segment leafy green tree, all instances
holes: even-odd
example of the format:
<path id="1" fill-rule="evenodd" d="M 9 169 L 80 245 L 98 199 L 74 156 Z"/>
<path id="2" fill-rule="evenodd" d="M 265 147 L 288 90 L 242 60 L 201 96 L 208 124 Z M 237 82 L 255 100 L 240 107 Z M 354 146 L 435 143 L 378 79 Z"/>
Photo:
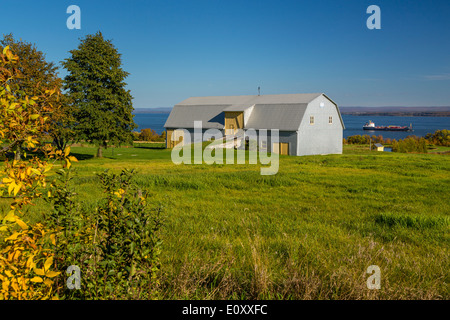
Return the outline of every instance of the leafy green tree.
<path id="1" fill-rule="evenodd" d="M 9 72 L 13 72 L 12 68 L 14 67 L 20 75 L 9 80 L 9 84 L 17 89 L 13 92 L 18 99 L 23 99 L 27 96 L 31 98 L 40 96 L 51 90 L 59 92 L 62 86 L 62 81 L 58 76 L 58 67 L 52 62 L 47 62 L 44 53 L 38 50 L 34 44 L 25 41 L 14 39 L 12 34 L 5 35 L 0 42 L 0 51 L 7 47 L 16 55 L 20 57 L 14 65 L 6 65 L 5 67 Z M 59 95 L 54 95 L 48 100 L 47 105 L 52 106 L 52 112 L 45 115 L 49 117 L 47 124 L 50 127 L 41 136 L 46 137 L 48 133 L 55 139 L 61 140 L 61 136 L 69 137 L 69 132 L 65 129 L 70 122 L 71 116 L 66 104 L 62 103 L 65 99 Z M 21 154 L 21 145 L 20 141 L 16 144 L 15 153 L 15 159 L 19 161 Z M 43 115 L 43 112 L 37 110 L 39 115 Z M 65 145 L 59 150 L 64 150 Z"/>
<path id="2" fill-rule="evenodd" d="M 70 51 L 71 56 L 62 62 L 68 73 L 64 80 L 64 88 L 74 104 L 75 131 L 78 139 L 83 139 L 98 145 L 97 157 L 102 157 L 102 148 L 106 148 L 112 144 L 119 144 L 132 141 L 132 130 L 137 127 L 133 120 L 132 95 L 126 88 L 125 80 L 129 74 L 121 68 L 121 56 L 110 40 L 105 40 L 100 31 L 93 35 L 89 35 L 82 39 L 77 49 Z"/>
<path id="3" fill-rule="evenodd" d="M 141 131 L 139 135 L 139 139 L 142 141 L 151 141 L 156 139 L 158 135 L 157 136 L 156 132 L 152 129 L 146 128 L 148 129 L 141 129 Z"/>
<path id="4" fill-rule="evenodd" d="M 3 50 L 7 45 L 12 52 L 20 57 L 17 63 L 14 67 L 17 68 L 21 75 L 21 77 L 11 80 L 11 83 L 18 84 L 18 90 L 15 92 L 23 97 L 26 96 L 33 97 L 41 94 L 48 90 L 61 87 L 61 80 L 58 76 L 58 67 L 52 62 L 47 62 L 45 58 L 45 54 L 37 49 L 35 45 L 21 40 L 14 39 L 13 34 L 4 35 L 3 40 L 0 40 L 0 49 Z"/>

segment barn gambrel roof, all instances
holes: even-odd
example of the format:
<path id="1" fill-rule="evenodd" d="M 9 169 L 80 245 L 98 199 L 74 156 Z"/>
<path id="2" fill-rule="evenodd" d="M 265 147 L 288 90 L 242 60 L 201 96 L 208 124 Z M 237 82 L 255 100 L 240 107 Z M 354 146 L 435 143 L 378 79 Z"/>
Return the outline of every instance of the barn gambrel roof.
<path id="1" fill-rule="evenodd" d="M 212 128 L 219 129 L 224 129 L 224 112 L 243 111 L 253 107 L 251 114 L 244 128 L 261 129 L 277 129 L 281 131 L 295 131 L 299 128 L 308 104 L 320 96 L 324 96 L 336 106 L 343 128 L 344 126 L 338 107 L 332 100 L 322 93 L 308 93 L 303 94 L 256 95 L 230 96 L 191 97 L 174 106 L 164 126 L 166 128 L 182 128 L 187 129 L 194 128 L 194 121 L 202 121 L 202 127 L 206 129 Z"/>

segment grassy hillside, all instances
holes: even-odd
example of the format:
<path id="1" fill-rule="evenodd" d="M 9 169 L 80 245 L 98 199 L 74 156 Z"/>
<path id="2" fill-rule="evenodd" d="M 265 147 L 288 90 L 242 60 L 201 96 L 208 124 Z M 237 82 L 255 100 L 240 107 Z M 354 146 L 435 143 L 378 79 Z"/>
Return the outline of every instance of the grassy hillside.
<path id="1" fill-rule="evenodd" d="M 150 191 L 154 205 L 164 207 L 163 249 L 160 299 L 359 299 L 372 298 L 395 299 L 448 299 L 449 265 L 450 159 L 447 155 L 429 154 L 403 154 L 372 152 L 361 146 L 345 146 L 343 155 L 294 157 L 281 156 L 278 175 L 261 177 L 259 165 L 173 165 L 169 151 L 150 144 L 132 148 L 118 148 L 105 150 L 105 159 L 94 159 L 95 147 L 72 147 L 72 153 L 81 160 L 74 164 L 77 173 L 74 183 L 81 206 L 91 208 L 101 194 L 95 173 L 107 169 L 118 171 L 123 168 L 135 168 L 138 173 L 135 180 L 143 189 Z M 381 290 L 368 290 L 366 284 L 366 270 L 369 265 L 378 265 L 381 270 Z M 30 210 L 29 215 L 38 220 L 40 211 L 46 209 L 44 202 Z M 7 210 L 8 199 L 1 199 L 0 210 L 2 214 Z"/>

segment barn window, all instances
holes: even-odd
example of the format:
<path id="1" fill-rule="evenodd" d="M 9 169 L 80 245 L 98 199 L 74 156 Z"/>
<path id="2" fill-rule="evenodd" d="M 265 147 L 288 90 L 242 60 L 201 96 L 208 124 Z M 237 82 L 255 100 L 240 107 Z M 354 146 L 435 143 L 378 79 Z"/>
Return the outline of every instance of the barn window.
<path id="1" fill-rule="evenodd" d="M 314 123 L 314 116 L 310 116 L 310 125 L 313 125 Z"/>
<path id="2" fill-rule="evenodd" d="M 332 124 L 333 123 L 333 119 L 332 116 L 329 116 L 329 124 Z"/>

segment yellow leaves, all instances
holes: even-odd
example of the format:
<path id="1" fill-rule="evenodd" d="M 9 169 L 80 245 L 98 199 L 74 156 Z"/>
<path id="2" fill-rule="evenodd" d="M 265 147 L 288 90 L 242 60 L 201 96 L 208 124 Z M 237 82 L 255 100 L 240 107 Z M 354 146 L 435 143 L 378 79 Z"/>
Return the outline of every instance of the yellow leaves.
<path id="1" fill-rule="evenodd" d="M 13 181 L 9 184 L 8 189 L 8 193 L 10 196 L 15 187 L 15 181 Z"/>
<path id="2" fill-rule="evenodd" d="M 51 241 L 53 245 L 56 245 L 56 238 L 55 234 L 51 234 L 50 237 Z"/>
<path id="3" fill-rule="evenodd" d="M 3 55 L 7 55 L 7 53 L 10 49 L 9 50 L 9 46 L 7 46 L 3 49 L 3 53 L 2 51 Z"/>
<path id="4" fill-rule="evenodd" d="M 8 185 L 8 193 L 9 195 L 14 194 L 12 195 L 16 196 L 18 192 L 19 192 L 23 185 L 21 182 L 17 183 L 13 180 L 12 179 L 6 180 L 11 182 L 7 183 L 9 182 L 5 182 L 5 179 L 3 179 L 3 183 L 6 185 Z"/>
<path id="5" fill-rule="evenodd" d="M 5 203 L 6 209 L 9 205 L 11 209 L 0 221 L 0 299 L 51 299 L 56 286 L 53 280 L 61 273 L 56 270 L 51 270 L 54 264 L 51 245 L 56 245 L 55 230 L 49 230 L 40 223 L 30 224 L 19 215 L 20 210 L 35 199 L 42 197 L 43 192 L 42 188 L 46 183 L 46 174 L 52 169 L 53 165 L 36 157 L 23 161 L 4 161 L 1 169 L 0 182 L 0 196 L 10 195 L 14 198 L 10 203 Z M 22 147 L 35 148 L 42 144 L 38 141 L 50 131 L 50 126 L 46 121 L 57 107 L 50 104 L 48 98 L 53 95 L 60 95 L 59 89 L 48 90 L 44 93 L 29 97 L 17 93 L 18 87 L 8 80 L 22 76 L 14 64 L 18 57 L 12 53 L 9 47 L 5 47 L 0 55 L 0 133 L 1 143 L 5 141 L 12 146 L 20 141 Z M 48 145 L 41 148 L 46 159 L 56 159 L 53 147 Z M 62 160 L 70 155 L 70 149 L 60 154 Z M 5 151 L 13 151 L 6 147 Z M 77 161 L 70 158 L 69 161 Z"/>
<path id="6" fill-rule="evenodd" d="M 36 265 L 36 262 L 35 264 L 34 259 L 35 255 L 33 253 L 27 260 L 26 264 L 26 268 L 29 270 L 34 269 Z"/>
<path id="7" fill-rule="evenodd" d="M 71 166 L 71 162 L 69 161 L 70 160 L 66 158 L 65 161 L 65 166 L 68 168 L 72 167 Z"/>
<path id="8" fill-rule="evenodd" d="M 3 223 L 8 222 L 14 222 L 19 218 L 15 215 L 14 210 L 10 210 L 12 211 L 9 211 L 7 215 L 3 218 Z"/>
<path id="9" fill-rule="evenodd" d="M 15 184 L 13 192 L 13 195 L 16 196 L 19 191 L 22 187 L 22 183 L 18 183 L 20 184 Z"/>
<path id="10" fill-rule="evenodd" d="M 69 156 L 70 152 L 70 147 L 66 147 L 64 155 L 65 155 L 65 159 L 66 167 L 69 168 L 71 167 L 71 162 L 78 162 L 77 158 L 73 156 Z"/>
<path id="11" fill-rule="evenodd" d="M 51 256 L 45 261 L 44 266 L 43 268 L 35 268 L 34 271 L 37 275 L 46 277 L 51 278 L 55 277 L 61 273 L 62 272 L 51 271 L 50 269 L 53 263 L 53 256 Z"/>
<path id="12" fill-rule="evenodd" d="M 15 292 L 16 290 L 16 292 L 19 291 L 19 287 L 17 282 L 15 281 L 11 283 L 11 285 Z"/>
<path id="13" fill-rule="evenodd" d="M 37 275 L 44 276 L 45 274 L 45 273 L 44 269 L 35 268 L 34 271 Z"/>
<path id="14" fill-rule="evenodd" d="M 50 230 L 46 230 L 42 224 L 38 223 L 30 228 L 14 233 L 4 240 L 11 243 L 0 252 L 0 296 L 5 299 L 50 299 L 54 291 L 54 283 L 53 278 L 61 274 L 61 272 L 51 270 L 54 261 L 53 254 L 48 253 L 48 249 L 44 249 L 43 244 L 47 242 L 44 237 L 47 234 L 53 234 Z M 20 219 L 12 211 L 7 214 L 7 220 L 13 220 L 17 223 Z M 42 268 L 36 268 L 36 263 L 42 263 Z"/>
<path id="15" fill-rule="evenodd" d="M 22 230 L 26 230 L 28 229 L 28 225 L 21 220 L 19 219 L 17 219 L 16 222 L 22 229 Z"/>
<path id="16" fill-rule="evenodd" d="M 119 198 L 123 198 L 122 197 L 125 192 L 125 191 L 126 190 L 120 189 L 116 192 L 113 193 Z"/>
<path id="17" fill-rule="evenodd" d="M 44 264 L 44 270 L 49 270 L 53 262 L 53 257 L 51 257 L 47 259 Z"/>
<path id="18" fill-rule="evenodd" d="M 3 184 L 8 184 L 12 182 L 14 180 L 10 178 L 3 178 L 2 181 Z"/>
<path id="19" fill-rule="evenodd" d="M 51 278 L 55 277 L 61 273 L 62 272 L 48 271 L 45 275 L 46 277 Z"/>
<path id="20" fill-rule="evenodd" d="M 9 46 L 6 46 L 3 50 L 3 55 L 7 57 L 6 58 L 10 61 L 14 61 L 18 59 L 18 56 L 13 54 L 10 49 Z"/>
<path id="21" fill-rule="evenodd" d="M 39 169 L 31 168 L 30 166 L 30 171 L 35 174 L 37 175 L 41 175 L 42 174 L 41 171 L 37 170 Z"/>
<path id="22" fill-rule="evenodd" d="M 40 283 L 45 281 L 40 277 L 36 276 L 31 279 L 29 280 L 36 283 Z"/>
<path id="23" fill-rule="evenodd" d="M 17 239 L 21 234 L 20 232 L 16 232 L 14 233 L 10 236 L 6 238 L 5 237 L 5 241 L 13 241 Z"/>

